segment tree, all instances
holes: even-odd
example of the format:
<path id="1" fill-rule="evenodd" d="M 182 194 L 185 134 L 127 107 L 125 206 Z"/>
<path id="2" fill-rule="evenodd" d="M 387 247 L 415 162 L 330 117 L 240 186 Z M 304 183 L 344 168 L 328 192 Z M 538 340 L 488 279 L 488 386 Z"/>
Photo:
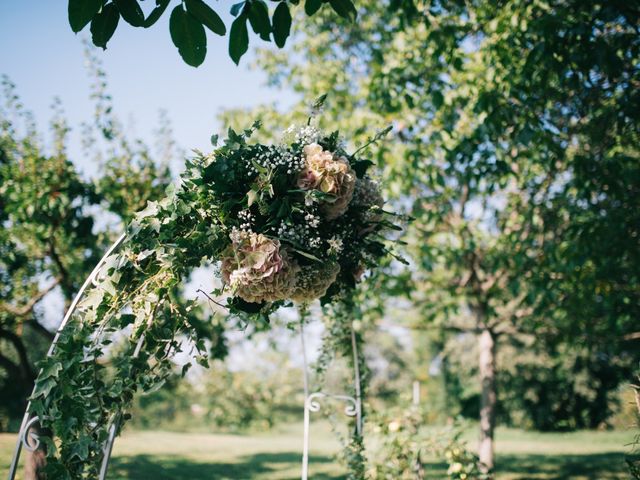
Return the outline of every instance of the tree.
<path id="1" fill-rule="evenodd" d="M 258 59 L 273 85 L 291 88 L 309 98 L 328 92 L 331 96 L 325 122 L 364 141 L 355 125 L 395 123 L 395 142 L 377 158 L 384 176 L 396 180 L 391 190 L 414 217 L 410 237 L 416 292 L 411 296 L 423 312 L 425 322 L 451 332 L 474 332 L 478 335 L 481 427 L 480 458 L 489 470 L 493 467 L 493 437 L 496 414 L 496 341 L 518 342 L 521 335 L 534 335 L 539 349 L 550 350 L 560 343 L 583 364 L 593 365 L 594 358 L 604 358 L 607 365 L 619 365 L 617 380 L 600 385 L 606 393 L 624 377 L 638 355 L 631 342 L 635 334 L 632 319 L 637 318 L 638 286 L 638 111 L 639 8 L 620 2 L 505 1 L 443 2 L 392 1 L 359 6 L 357 27 L 330 24 L 319 14 L 295 32 L 294 55 L 264 50 Z M 229 122 L 247 115 L 237 111 L 222 115 Z M 607 242 L 607 232 L 615 232 L 615 242 Z"/>
<path id="2" fill-rule="evenodd" d="M 134 27 L 148 28 L 154 25 L 164 14 L 172 0 L 156 0 L 154 7 L 146 16 L 138 0 L 68 0 L 68 18 L 71 29 L 76 33 L 81 32 L 89 23 L 94 45 L 106 49 L 107 44 L 117 29 L 120 18 Z M 229 56 L 237 64 L 248 49 L 249 40 L 248 25 L 263 41 L 270 42 L 272 37 L 278 48 L 283 48 L 290 33 L 292 21 L 291 8 L 299 5 L 299 0 L 280 0 L 271 14 L 265 0 L 243 0 L 231 6 L 230 13 L 235 19 L 232 23 L 229 33 Z M 224 36 L 228 31 L 222 19 L 208 3 L 202 0 L 184 0 L 174 7 L 171 13 L 169 25 L 172 40 L 182 58 L 187 64 L 196 67 L 203 63 L 206 56 L 207 39 L 205 27 L 216 35 Z M 354 21 L 357 13 L 351 0 L 305 0 L 304 12 L 308 15 L 314 15 L 324 4 L 328 4 L 339 16 Z"/>
<path id="3" fill-rule="evenodd" d="M 22 105 L 11 82 L 6 77 L 3 81 L 5 106 L 0 113 L 0 200 L 3 228 L 0 237 L 0 275 L 3 285 L 0 295 L 0 336 L 3 346 L 0 356 L 2 409 L 0 429 L 12 428 L 24 410 L 25 400 L 32 388 L 37 371 L 34 365 L 44 354 L 53 337 L 51 320 L 47 318 L 41 304 L 45 299 L 60 296 L 67 305 L 112 238 L 112 232 L 98 228 L 96 220 L 104 223 L 104 212 L 110 211 L 118 221 L 126 220 L 150 198 L 157 198 L 171 180 L 168 166 L 160 164 L 151 157 L 147 148 L 139 142 L 132 143 L 124 137 L 114 116 L 101 113 L 96 117 L 98 123 L 108 121 L 111 130 L 97 133 L 107 144 L 107 155 L 98 162 L 103 176 L 94 180 L 84 180 L 66 152 L 68 128 L 61 106 L 56 101 L 51 126 L 53 137 L 50 154 L 43 143 L 30 114 Z M 104 86 L 104 74 L 92 59 L 98 86 Z M 108 102 L 109 97 L 98 89 L 94 94 Z M 95 157 L 99 152 L 88 153 Z"/>

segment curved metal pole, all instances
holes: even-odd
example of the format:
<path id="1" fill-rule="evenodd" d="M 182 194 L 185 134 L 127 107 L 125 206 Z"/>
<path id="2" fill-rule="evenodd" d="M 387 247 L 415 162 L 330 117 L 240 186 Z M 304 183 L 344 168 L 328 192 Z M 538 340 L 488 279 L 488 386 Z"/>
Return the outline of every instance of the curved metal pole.
<path id="1" fill-rule="evenodd" d="M 105 480 L 111 456 L 117 430 L 118 430 L 122 418 L 119 413 L 114 419 L 109 429 L 109 434 L 103 450 L 104 451 L 99 474 L 99 480 Z M 145 338 L 144 333 L 139 339 L 137 343 L 133 354 L 133 358 L 138 358 Z M 148 321 L 149 323 L 153 317 L 152 315 Z"/>
<path id="2" fill-rule="evenodd" d="M 304 433 L 303 456 L 303 460 L 301 480 L 308 480 L 309 439 L 310 435 L 310 412 L 318 412 L 320 409 L 320 404 L 318 400 L 321 398 L 327 398 L 345 401 L 347 404 L 344 411 L 345 415 L 352 417 L 357 416 L 359 411 L 357 401 L 352 397 L 345 395 L 334 395 L 321 392 L 315 392 L 307 397 L 305 401 L 304 416 Z"/>
<path id="3" fill-rule="evenodd" d="M 362 436 L 362 413 L 359 363 L 358 358 L 357 344 L 355 332 L 351 326 L 351 335 L 352 349 L 354 364 L 355 398 L 345 395 L 335 395 L 319 392 L 308 394 L 307 360 L 304 336 L 303 322 L 302 321 L 300 331 L 303 357 L 305 398 L 304 411 L 303 454 L 301 480 L 308 480 L 309 447 L 310 441 L 310 413 L 319 411 L 320 407 L 319 398 L 328 398 L 345 401 L 347 405 L 344 412 L 346 416 L 356 417 L 356 432 L 358 436 Z"/>
<path id="4" fill-rule="evenodd" d="M 308 367 L 308 362 L 306 352 L 306 348 L 304 334 L 304 320 L 305 319 L 301 318 L 300 331 L 301 344 L 302 348 L 303 366 L 303 375 L 304 395 L 305 399 L 308 397 L 309 393 Z"/>
<path id="5" fill-rule="evenodd" d="M 352 325 L 351 327 L 351 332 L 352 350 L 354 365 L 354 375 L 356 399 L 356 431 L 359 437 L 362 435 L 362 408 L 361 389 L 359 365 L 356 336 Z"/>
<path id="6" fill-rule="evenodd" d="M 122 243 L 127 235 L 123 233 L 110 247 L 86 279 L 71 304 L 57 330 L 51 345 L 47 353 L 47 357 L 50 357 L 53 353 L 63 330 L 69 321 L 84 293 L 87 288 L 95 279 L 103 266 L 105 261 Z M 18 438 L 9 471 L 8 480 L 14 480 L 16 473 L 21 451 L 23 444 L 28 450 L 32 447 L 28 443 L 28 438 L 34 441 L 35 448 L 40 444 L 36 433 L 28 434 L 29 429 L 38 421 L 36 417 L 31 418 L 29 410 L 32 403 L 28 402 L 19 432 Z"/>
<path id="7" fill-rule="evenodd" d="M 104 480 L 106 477 L 108 466 L 112 451 L 116 433 L 118 428 L 118 425 L 120 421 L 120 417 L 118 416 L 111 425 L 109 429 L 109 433 L 107 441 L 104 448 L 103 460 L 101 464 L 99 475 L 99 480 Z"/>

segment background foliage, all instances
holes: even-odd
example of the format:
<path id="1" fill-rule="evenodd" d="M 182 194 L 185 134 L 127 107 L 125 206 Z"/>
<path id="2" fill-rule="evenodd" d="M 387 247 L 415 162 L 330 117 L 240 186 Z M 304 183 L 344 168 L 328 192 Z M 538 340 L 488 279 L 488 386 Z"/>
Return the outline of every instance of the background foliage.
<path id="1" fill-rule="evenodd" d="M 410 268 L 385 264 L 385 275 L 371 281 L 381 298 L 368 300 L 363 332 L 373 346 L 366 352 L 371 374 L 370 404 L 372 411 L 400 403 L 415 378 L 421 380 L 423 400 L 435 407 L 418 420 L 430 424 L 460 415 L 477 419 L 482 405 L 487 422 L 485 436 L 492 438 L 493 422 L 541 430 L 599 429 L 621 421 L 613 415 L 626 408 L 625 424 L 637 421 L 635 410 L 619 399 L 638 364 L 639 181 L 638 116 L 639 9 L 634 3 L 591 1 L 394 1 L 357 3 L 358 24 L 334 16 L 338 3 L 310 12 L 282 2 L 275 9 L 292 11 L 290 50 L 262 49 L 256 66 L 268 73 L 271 86 L 294 89 L 303 99 L 292 112 L 280 113 L 271 105 L 220 114 L 224 124 L 240 127 L 260 116 L 266 125 L 283 125 L 306 118 L 308 101 L 330 91 L 324 121 L 361 145 L 370 131 L 393 122 L 392 140 L 374 156 L 397 207 L 414 216 L 407 237 Z M 0 215 L 4 228 L 0 234 L 0 413 L 0 428 L 14 428 L 34 378 L 34 362 L 44 354 L 54 326 L 46 320 L 41 300 L 56 295 L 67 301 L 112 237 L 111 233 L 151 199 L 158 198 L 171 179 L 166 160 L 174 154 L 166 133 L 161 136 L 165 155 L 124 137 L 98 71 L 95 91 L 96 115 L 87 128 L 105 149 L 91 153 L 101 169 L 92 180 L 79 172 L 64 150 L 68 129 L 58 105 L 46 143 L 6 80 L 0 146 Z M 241 385 L 241 398 L 268 406 L 282 405 L 268 380 L 257 392 L 252 373 L 223 373 L 204 383 L 212 394 L 197 402 L 205 409 L 207 421 L 228 428 L 269 423 L 265 410 L 256 407 L 249 416 L 223 395 L 224 385 Z M 209 16 L 194 23 L 199 3 L 187 2 L 185 11 L 178 5 L 171 36 L 188 63 L 204 60 L 204 27 L 222 30 Z M 234 60 L 244 51 L 247 21 L 259 36 L 274 38 L 279 47 L 289 36 L 285 13 L 252 21 L 248 14 L 262 2 L 245 2 L 236 8 Z M 193 408 L 180 400 L 193 384 L 174 382 L 171 371 L 168 389 L 141 399 L 134 416 L 139 425 L 150 425 L 154 417 Z M 105 46 L 109 29 L 123 13 L 117 3 L 93 2 L 95 16 L 71 21 L 78 30 L 91 22 L 94 44 Z M 388 435 L 389 442 L 411 453 L 412 436 Z M 212 349 L 226 351 L 217 326 L 210 334 Z M 493 369 L 480 368 L 478 354 L 492 350 Z M 185 46 L 184 37 L 196 30 L 198 41 Z M 204 309 L 194 311 L 194 320 L 209 321 Z M 403 327 L 402 334 L 388 335 L 389 325 Z M 258 138 L 272 140 L 276 132 L 263 130 Z M 484 334 L 495 346 L 478 345 Z"/>

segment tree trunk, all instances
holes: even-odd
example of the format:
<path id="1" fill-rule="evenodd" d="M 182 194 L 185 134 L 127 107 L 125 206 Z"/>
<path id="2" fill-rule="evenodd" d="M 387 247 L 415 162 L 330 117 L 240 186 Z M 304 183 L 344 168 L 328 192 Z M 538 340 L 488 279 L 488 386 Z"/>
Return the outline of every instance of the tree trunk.
<path id="1" fill-rule="evenodd" d="M 33 452 L 25 452 L 24 477 L 25 480 L 42 480 L 46 477 L 42 474 L 43 470 L 46 465 L 46 454 L 43 450 L 39 449 Z"/>
<path id="2" fill-rule="evenodd" d="M 25 449 L 24 452 L 24 480 L 43 480 L 46 478 L 43 472 L 44 468 L 46 465 L 46 451 L 42 442 L 37 450 L 31 452 Z M 43 434 L 42 430 L 40 429 L 39 425 L 34 425 L 31 430 L 39 436 Z"/>
<path id="3" fill-rule="evenodd" d="M 479 369 L 481 385 L 480 426 L 479 457 L 483 469 L 487 472 L 491 472 L 494 467 L 494 433 L 496 413 L 496 389 L 495 372 L 496 368 L 495 351 L 495 340 L 493 332 L 487 327 L 483 328 L 479 337 Z"/>

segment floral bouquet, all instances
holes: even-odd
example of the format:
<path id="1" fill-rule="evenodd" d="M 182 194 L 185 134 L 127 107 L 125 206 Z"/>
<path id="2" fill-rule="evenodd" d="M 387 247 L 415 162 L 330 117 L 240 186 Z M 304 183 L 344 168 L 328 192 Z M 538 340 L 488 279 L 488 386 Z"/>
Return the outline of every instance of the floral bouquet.
<path id="1" fill-rule="evenodd" d="M 367 268 L 376 266 L 388 252 L 383 231 L 395 227 L 388 217 L 378 185 L 367 173 L 373 162 L 346 152 L 337 132 L 327 135 L 310 125 L 286 130 L 282 144 L 268 145 L 247 142 L 257 124 L 239 134 L 230 129 L 225 143 L 209 154 L 199 153 L 188 161 L 179 186 L 170 187 L 164 200 L 149 203 L 128 226 L 127 231 L 103 258 L 81 292 L 49 356 L 42 362 L 29 409 L 30 425 L 37 421 L 48 434 L 40 439 L 47 444 L 47 473 L 50 478 L 96 478 L 107 457 L 109 432 L 119 432 L 128 417 L 127 411 L 136 393 L 157 389 L 176 369 L 172 359 L 181 348 L 185 338 L 195 347 L 195 361 L 207 365 L 207 352 L 194 302 L 184 302 L 179 296 L 180 285 L 202 262 L 217 264 L 223 284 L 214 294 L 228 296 L 225 307 L 235 316 L 265 319 L 278 308 L 293 301 L 306 303 L 320 297 L 323 302 L 343 301 Z M 381 138 L 388 129 L 375 136 L 360 151 Z M 105 367 L 104 356 L 111 356 L 111 366 Z"/>
<path id="2" fill-rule="evenodd" d="M 225 286 L 216 293 L 228 292 L 231 296 L 228 303 L 233 309 L 250 313 L 269 313 L 289 300 L 304 303 L 319 298 L 326 301 L 353 287 L 368 267 L 376 266 L 387 252 L 381 233 L 384 229 L 396 227 L 388 220 L 379 186 L 367 173 L 372 162 L 347 153 L 337 132 L 327 135 L 310 125 L 298 128 L 291 127 L 284 132 L 283 143 L 274 145 L 248 144 L 243 136 L 230 132 L 228 143 L 207 156 L 200 156 L 200 161 L 204 163 L 203 178 L 209 185 L 216 204 L 220 207 L 216 220 L 220 229 L 228 234 L 228 243 L 221 253 L 221 276 Z M 376 141 L 386 130 L 371 140 Z"/>

